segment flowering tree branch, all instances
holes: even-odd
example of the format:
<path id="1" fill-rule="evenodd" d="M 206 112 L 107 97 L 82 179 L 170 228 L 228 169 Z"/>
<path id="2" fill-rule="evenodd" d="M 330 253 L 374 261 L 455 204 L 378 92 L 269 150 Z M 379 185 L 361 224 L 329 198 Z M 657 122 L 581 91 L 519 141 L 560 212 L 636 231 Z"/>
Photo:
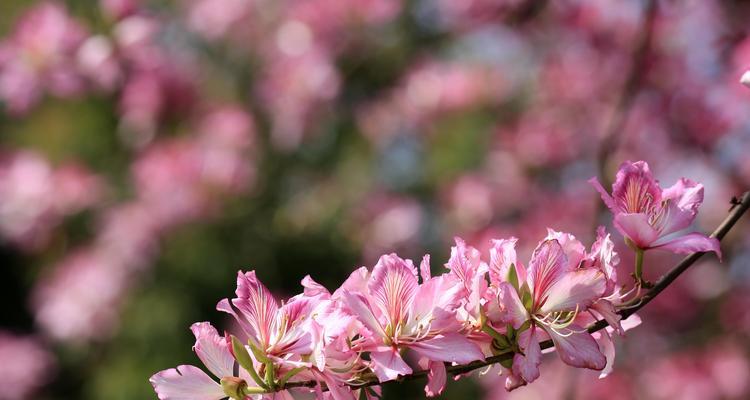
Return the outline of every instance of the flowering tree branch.
<path id="1" fill-rule="evenodd" d="M 361 266 L 333 293 L 307 276 L 302 281 L 303 292 L 279 304 L 253 272 L 238 272 L 236 298 L 220 300 L 216 309 L 233 315 L 241 328 L 240 337 L 229 334 L 222 336 L 206 321 L 191 326 L 196 338 L 195 352 L 212 374 L 220 379 L 218 383 L 196 366 L 184 365 L 157 373 L 150 380 L 162 400 L 230 397 L 235 400 L 293 389 L 315 391 L 321 399 L 326 389 L 335 400 L 352 399 L 363 393 L 369 397 L 374 387 L 387 382 L 429 378 L 424 392 L 430 397 L 443 392 L 448 374 L 459 375 L 500 363 L 508 391 L 539 379 L 542 350 L 554 347 L 563 362 L 574 367 L 600 370 L 606 375 L 611 369 L 615 354 L 611 334 L 625 332 L 623 321 L 652 300 L 706 252 L 712 251 L 721 256 L 720 241 L 750 206 L 750 191 L 734 202 L 729 216 L 710 237 L 698 232 L 686 233 L 703 200 L 703 185 L 683 177 L 670 187 L 662 188 L 644 161 L 622 163 L 609 193 L 595 177 L 589 180 L 613 215 L 613 224 L 637 256 L 634 289 L 625 292 L 615 268 L 619 260 L 611 238 L 603 226 L 597 230 L 597 239 L 588 248 L 571 234 L 550 229 L 535 249 L 527 265 L 517 259 L 516 238 L 492 239 L 488 259 L 483 260 L 481 252 L 457 238 L 443 275 L 431 276 L 429 254 L 417 266 L 393 253 L 382 256 L 372 270 Z M 652 285 L 642 280 L 642 254 L 649 250 L 663 250 L 690 255 Z M 416 356 L 419 367 L 414 369 L 402 356 L 407 350 Z"/>
<path id="2" fill-rule="evenodd" d="M 643 295 L 636 304 L 618 309 L 618 314 L 624 319 L 628 318 L 649 303 L 655 298 L 675 280 L 707 252 L 694 252 L 685 258 L 656 281 L 652 288 Z M 733 205 L 728 215 L 710 236 L 719 240 L 723 239 L 750 207 L 750 191 L 746 191 Z M 446 365 L 446 371 L 453 375 L 461 375 L 505 361 L 513 358 L 513 353 L 509 352 L 487 358 L 483 361 L 477 361 L 463 365 Z M 398 381 L 407 381 L 421 379 L 427 377 L 430 371 L 423 369 L 398 379 Z M 590 334 L 601 330 L 611 325 L 602 318 L 586 328 Z M 289 382 L 282 389 L 297 387 L 314 387 L 318 383 L 314 381 L 305 381 L 303 382 Z M 349 385 L 355 388 L 369 387 L 383 384 L 374 378 L 358 385 Z M 542 350 L 555 346 L 551 339 L 540 343 Z"/>

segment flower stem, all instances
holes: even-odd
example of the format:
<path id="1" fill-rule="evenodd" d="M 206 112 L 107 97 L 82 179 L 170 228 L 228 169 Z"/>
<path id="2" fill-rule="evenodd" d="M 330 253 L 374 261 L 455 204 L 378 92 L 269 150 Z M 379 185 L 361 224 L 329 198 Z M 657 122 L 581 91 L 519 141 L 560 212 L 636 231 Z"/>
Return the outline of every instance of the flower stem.
<path id="1" fill-rule="evenodd" d="M 642 273 L 643 259 L 643 255 L 644 253 L 642 249 L 637 249 L 636 251 L 635 268 L 635 277 L 639 282 L 642 281 Z"/>
<path id="2" fill-rule="evenodd" d="M 639 287 L 649 288 L 653 285 L 643 279 L 643 268 L 644 250 L 640 248 L 636 249 L 635 268 L 634 276 L 636 283 Z"/>

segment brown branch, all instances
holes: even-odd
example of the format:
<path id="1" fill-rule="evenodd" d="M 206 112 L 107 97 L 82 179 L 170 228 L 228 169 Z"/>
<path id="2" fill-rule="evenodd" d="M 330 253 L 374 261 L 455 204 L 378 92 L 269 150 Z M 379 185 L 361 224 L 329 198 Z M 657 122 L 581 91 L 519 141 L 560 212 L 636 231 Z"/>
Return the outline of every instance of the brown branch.
<path id="1" fill-rule="evenodd" d="M 624 320 L 648 304 L 677 278 L 706 253 L 702 252 L 696 252 L 688 256 L 660 278 L 649 291 L 644 294 L 636 305 L 620 309 L 618 313 Z M 743 194 L 739 200 L 734 200 L 728 215 L 710 236 L 721 241 L 734 226 L 750 207 L 750 190 Z M 477 361 L 462 365 L 446 365 L 447 372 L 453 375 L 461 375 L 513 358 L 512 352 L 486 358 L 484 361 Z M 396 382 L 420 379 L 427 376 L 430 370 L 419 370 L 409 375 L 399 378 Z M 315 387 L 318 383 L 314 381 L 302 381 L 300 382 L 289 382 L 280 390 L 298 387 Z M 588 333 L 593 333 L 605 328 L 610 325 L 604 320 L 600 320 L 587 327 Z M 366 383 L 349 385 L 354 389 L 374 386 L 383 384 L 375 379 L 370 379 Z M 554 346 L 552 340 L 547 340 L 539 344 L 543 350 Z"/>
<path id="2" fill-rule="evenodd" d="M 656 0 L 649 0 L 646 4 L 641 32 L 633 51 L 633 61 L 609 122 L 603 134 L 597 158 L 598 176 L 603 177 L 610 176 L 605 171 L 608 158 L 616 151 L 619 145 L 621 135 L 617 135 L 624 127 L 629 111 L 636 96 L 639 91 L 644 78 L 648 57 L 651 52 L 653 34 L 658 9 Z M 606 188 L 609 182 L 603 182 Z"/>

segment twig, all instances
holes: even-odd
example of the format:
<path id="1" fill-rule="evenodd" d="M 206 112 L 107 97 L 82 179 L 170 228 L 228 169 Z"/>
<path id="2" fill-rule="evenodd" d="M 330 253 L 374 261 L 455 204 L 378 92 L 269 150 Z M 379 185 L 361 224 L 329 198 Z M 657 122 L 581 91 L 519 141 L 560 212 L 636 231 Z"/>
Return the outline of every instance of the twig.
<path id="1" fill-rule="evenodd" d="M 597 157 L 598 176 L 603 177 L 609 176 L 605 171 L 608 158 L 616 151 L 619 144 L 621 135 L 617 135 L 623 128 L 631 106 L 642 83 L 648 57 L 651 51 L 654 28 L 658 9 L 656 0 L 649 0 L 646 4 L 646 8 L 640 36 L 634 48 L 633 59 L 629 72 L 616 104 L 611 118 L 601 139 L 601 143 Z M 606 187 L 608 182 L 603 182 Z"/>
<path id="2" fill-rule="evenodd" d="M 629 317 L 650 302 L 684 272 L 706 253 L 702 252 L 696 252 L 688 256 L 660 278 L 649 291 L 645 293 L 639 302 L 635 305 L 618 310 L 618 314 L 624 319 Z M 746 191 L 738 201 L 733 201 L 733 206 L 730 210 L 729 214 L 710 236 L 721 241 L 750 207 L 750 191 Z M 453 375 L 460 375 L 513 358 L 513 353 L 506 353 L 500 355 L 489 357 L 484 360 L 462 365 L 446 365 L 447 372 Z M 427 376 L 430 370 L 418 370 L 409 375 L 401 377 L 396 381 L 407 381 L 419 379 Z M 289 382 L 281 389 L 287 389 L 297 387 L 315 387 L 318 383 L 314 381 L 304 381 L 300 382 Z M 605 328 L 610 325 L 604 320 L 600 320 L 587 327 L 588 333 L 593 333 Z M 362 388 L 383 384 L 373 378 L 362 384 L 349 385 L 353 388 Z M 542 350 L 555 346 L 551 339 L 540 343 Z"/>

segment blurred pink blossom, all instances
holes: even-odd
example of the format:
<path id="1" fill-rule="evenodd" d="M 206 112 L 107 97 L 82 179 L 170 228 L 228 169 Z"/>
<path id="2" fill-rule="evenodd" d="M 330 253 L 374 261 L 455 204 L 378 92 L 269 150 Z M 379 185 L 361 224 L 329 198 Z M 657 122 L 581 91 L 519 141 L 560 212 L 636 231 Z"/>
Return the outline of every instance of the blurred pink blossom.
<path id="1" fill-rule="evenodd" d="M 89 172 L 80 165 L 70 164 L 53 169 L 43 157 L 28 150 L 7 155 L 0 162 L 0 236 L 29 250 L 37 249 L 46 244 L 52 232 L 65 216 L 74 214 L 97 203 L 104 195 L 104 186 L 100 179 Z"/>
<path id="2" fill-rule="evenodd" d="M 56 362 L 52 354 L 35 338 L 31 336 L 19 336 L 0 330 L 0 359 L 4 361 L 0 365 L 0 400 L 22 400 L 33 398 L 36 391 L 52 380 L 55 374 Z"/>
<path id="3" fill-rule="evenodd" d="M 17 23 L 11 35 L 0 42 L 0 99 L 5 103 L 11 113 L 20 114 L 27 112 L 33 105 L 37 103 L 45 92 L 49 92 L 57 96 L 66 97 L 77 95 L 84 89 L 84 82 L 76 68 L 75 53 L 85 38 L 85 30 L 67 14 L 66 10 L 56 2 L 41 2 L 25 13 Z"/>

